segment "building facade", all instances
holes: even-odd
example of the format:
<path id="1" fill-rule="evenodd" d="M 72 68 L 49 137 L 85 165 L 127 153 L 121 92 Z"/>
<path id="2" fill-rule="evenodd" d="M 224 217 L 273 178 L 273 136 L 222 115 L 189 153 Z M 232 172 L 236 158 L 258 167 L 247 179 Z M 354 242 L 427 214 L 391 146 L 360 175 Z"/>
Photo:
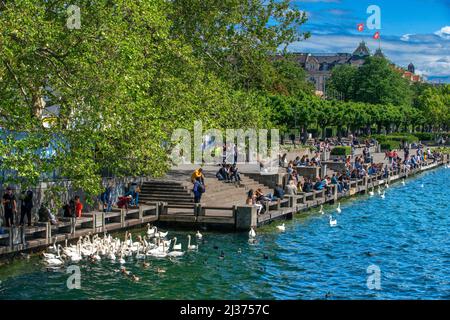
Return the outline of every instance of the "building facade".
<path id="1" fill-rule="evenodd" d="M 336 66 L 346 64 L 358 67 L 364 63 L 365 59 L 371 55 L 370 51 L 365 42 L 363 40 L 354 51 L 353 53 L 320 54 L 302 53 L 293 53 L 295 61 L 306 70 L 308 76 L 308 80 L 314 84 L 317 95 L 327 95 L 327 81 L 331 76 L 332 69 Z M 421 77 L 414 74 L 414 65 L 411 63 L 408 67 L 408 71 L 398 67 L 394 67 L 403 72 L 403 77 L 408 79 L 413 82 L 422 81 Z M 381 49 L 377 49 L 374 54 L 374 56 L 385 57 Z"/>

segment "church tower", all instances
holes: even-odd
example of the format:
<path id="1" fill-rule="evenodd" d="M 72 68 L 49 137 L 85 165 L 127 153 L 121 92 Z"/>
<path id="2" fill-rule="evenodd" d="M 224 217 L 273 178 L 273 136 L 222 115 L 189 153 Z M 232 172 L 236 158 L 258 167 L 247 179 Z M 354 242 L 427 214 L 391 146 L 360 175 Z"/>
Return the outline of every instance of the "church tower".
<path id="1" fill-rule="evenodd" d="M 365 42 L 363 41 L 362 41 L 353 53 L 353 56 L 358 56 L 356 57 L 364 58 L 368 56 L 370 56 L 370 52 Z"/>
<path id="2" fill-rule="evenodd" d="M 381 49 L 379 47 L 374 54 L 375 57 L 385 58 L 385 57 Z"/>
<path id="3" fill-rule="evenodd" d="M 413 64 L 411 63 L 410 63 L 407 68 L 409 72 L 411 72 L 413 75 L 415 72 L 415 68 Z"/>

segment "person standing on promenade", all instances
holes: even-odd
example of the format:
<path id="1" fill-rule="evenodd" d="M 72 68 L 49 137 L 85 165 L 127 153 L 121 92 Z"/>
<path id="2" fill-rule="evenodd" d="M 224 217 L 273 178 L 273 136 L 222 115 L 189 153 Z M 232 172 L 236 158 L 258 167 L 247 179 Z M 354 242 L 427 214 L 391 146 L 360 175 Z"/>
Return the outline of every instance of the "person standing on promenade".
<path id="1" fill-rule="evenodd" d="M 195 181 L 194 182 L 193 192 L 194 194 L 194 203 L 200 203 L 201 197 L 202 195 L 205 191 L 205 187 L 202 183 L 200 177 L 197 177 Z"/>
<path id="2" fill-rule="evenodd" d="M 80 218 L 82 213 L 83 206 L 80 200 L 80 198 L 77 194 L 74 199 L 75 201 L 75 214 L 77 218 Z"/>
<path id="3" fill-rule="evenodd" d="M 24 220 L 25 214 L 27 217 L 28 226 L 31 226 L 31 212 L 33 205 L 33 192 L 30 190 L 26 190 L 28 191 L 23 191 L 21 195 L 21 212 L 20 225 L 23 226 L 24 224 Z"/>
<path id="4" fill-rule="evenodd" d="M 16 200 L 11 188 L 9 186 L 6 190 L 6 192 L 3 196 L 3 201 L 2 201 L 4 208 L 4 212 L 6 223 L 6 227 L 14 226 L 14 213 L 16 213 L 17 212 L 16 207 Z"/>
<path id="5" fill-rule="evenodd" d="M 195 184 L 195 180 L 196 182 L 197 178 L 199 178 L 201 183 L 204 185 L 204 177 L 203 170 L 204 169 L 200 168 L 194 171 L 191 177 L 191 182 Z"/>

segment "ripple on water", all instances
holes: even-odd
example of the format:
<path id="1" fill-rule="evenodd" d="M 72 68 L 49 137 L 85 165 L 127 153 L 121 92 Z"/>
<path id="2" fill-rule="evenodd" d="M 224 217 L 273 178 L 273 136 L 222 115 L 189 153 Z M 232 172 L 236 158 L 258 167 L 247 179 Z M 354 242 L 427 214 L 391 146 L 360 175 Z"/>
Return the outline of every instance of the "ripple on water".
<path id="1" fill-rule="evenodd" d="M 257 244 L 249 245 L 247 233 L 228 234 L 209 232 L 203 232 L 205 239 L 198 252 L 191 252 L 179 259 L 170 260 L 149 258 L 150 265 L 147 269 L 134 259 L 126 261 L 126 268 L 140 277 L 139 283 L 118 272 L 120 264 L 104 261 L 94 264 L 86 262 L 81 263 L 81 290 L 68 290 L 66 284 L 68 276 L 65 269 L 48 273 L 36 257 L 32 257 L 29 262 L 19 260 L 0 269 L 0 298 L 15 299 L 362 299 L 450 299 L 450 274 L 447 269 L 450 262 L 449 211 L 450 196 L 445 186 L 450 178 L 450 170 L 439 169 L 408 180 L 405 186 L 394 184 L 386 193 L 386 198 L 361 196 L 341 203 L 342 213 L 337 215 L 334 205 L 323 206 L 327 214 L 322 215 L 315 211 L 297 216 L 291 221 L 286 221 L 286 232 L 280 234 L 273 225 L 258 229 Z M 367 285 L 367 268 L 374 264 L 381 269 L 381 290 L 368 290 Z M 187 232 L 171 231 L 169 235 L 177 237 L 185 248 L 187 241 Z M 338 227 L 330 228 L 328 221 L 329 213 L 338 219 Z M 218 259 L 222 250 L 225 255 L 225 259 Z M 166 273 L 157 273 L 158 268 L 165 269 Z M 427 188 L 419 188 L 422 182 Z"/>

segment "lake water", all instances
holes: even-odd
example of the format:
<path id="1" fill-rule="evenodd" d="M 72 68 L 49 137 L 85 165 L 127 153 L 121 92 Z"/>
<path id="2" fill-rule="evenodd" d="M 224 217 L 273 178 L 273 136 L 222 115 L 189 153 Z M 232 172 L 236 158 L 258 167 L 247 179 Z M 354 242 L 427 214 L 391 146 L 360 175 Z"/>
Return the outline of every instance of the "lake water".
<path id="1" fill-rule="evenodd" d="M 120 264 L 107 261 L 97 263 L 83 262 L 79 264 L 81 271 L 81 289 L 68 290 L 66 283 L 69 275 L 64 268 L 59 271 L 47 271 L 37 256 L 0 266 L 0 299 L 326 299 L 450 299 L 450 242 L 449 231 L 450 223 L 449 194 L 450 169 L 440 168 L 407 180 L 405 187 L 400 183 L 394 184 L 387 190 L 385 200 L 378 196 L 361 196 L 341 203 L 342 213 L 337 214 L 334 206 L 325 206 L 325 216 L 315 211 L 296 215 L 294 219 L 286 222 L 286 232 L 282 233 L 276 229 L 277 222 L 257 230 L 257 244 L 248 244 L 248 233 L 225 233 L 203 232 L 204 240 L 199 250 L 173 260 L 146 258 L 150 265 L 146 268 L 136 260 L 128 260 L 125 267 L 141 279 L 136 283 L 118 271 Z M 369 289 L 366 282 L 376 275 L 366 272 L 369 266 L 380 270 L 380 290 Z M 188 232 L 170 231 L 169 237 L 175 236 L 186 246 Z M 338 219 L 338 227 L 329 227 L 329 212 Z M 165 273 L 156 272 L 157 268 L 165 269 Z M 225 258 L 219 258 L 222 250 Z"/>

